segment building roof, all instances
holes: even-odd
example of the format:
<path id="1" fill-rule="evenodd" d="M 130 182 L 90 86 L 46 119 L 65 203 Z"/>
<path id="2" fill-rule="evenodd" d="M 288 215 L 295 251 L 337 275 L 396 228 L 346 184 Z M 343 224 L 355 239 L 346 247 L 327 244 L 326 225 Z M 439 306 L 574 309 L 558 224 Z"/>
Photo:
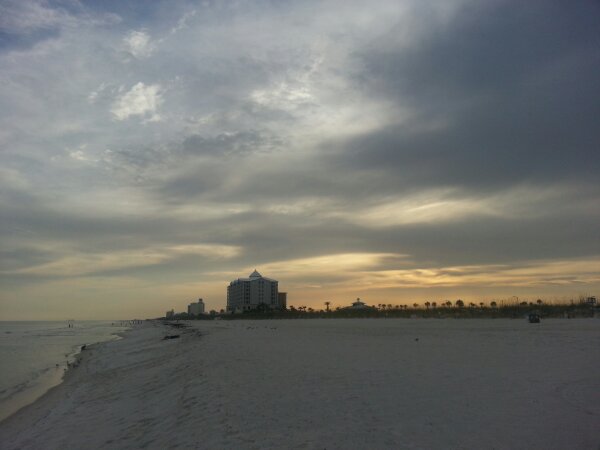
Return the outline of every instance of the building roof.
<path id="1" fill-rule="evenodd" d="M 273 282 L 277 282 L 279 281 L 270 278 L 264 277 L 256 270 L 254 270 L 249 276 L 248 278 L 238 278 L 237 280 L 233 280 L 230 284 L 230 285 L 238 282 L 244 282 L 257 280 L 262 279 L 266 281 Z"/>
<path id="2" fill-rule="evenodd" d="M 369 306 L 358 298 L 357 299 L 355 302 L 352 302 L 351 306 L 346 307 L 345 309 L 371 309 L 375 307 Z"/>

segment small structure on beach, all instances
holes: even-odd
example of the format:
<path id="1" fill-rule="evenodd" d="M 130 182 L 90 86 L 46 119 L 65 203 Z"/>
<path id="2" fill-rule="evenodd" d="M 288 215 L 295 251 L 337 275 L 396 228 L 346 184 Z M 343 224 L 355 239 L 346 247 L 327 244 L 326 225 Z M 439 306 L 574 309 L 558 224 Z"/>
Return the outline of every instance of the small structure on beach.
<path id="1" fill-rule="evenodd" d="M 541 315 L 537 312 L 530 312 L 528 315 L 528 319 L 529 323 L 540 323 L 541 319 Z"/>
<path id="2" fill-rule="evenodd" d="M 352 305 L 346 308 L 347 309 L 359 310 L 366 309 L 370 309 L 375 307 L 369 306 L 358 298 L 357 297 L 356 301 L 351 304 Z"/>

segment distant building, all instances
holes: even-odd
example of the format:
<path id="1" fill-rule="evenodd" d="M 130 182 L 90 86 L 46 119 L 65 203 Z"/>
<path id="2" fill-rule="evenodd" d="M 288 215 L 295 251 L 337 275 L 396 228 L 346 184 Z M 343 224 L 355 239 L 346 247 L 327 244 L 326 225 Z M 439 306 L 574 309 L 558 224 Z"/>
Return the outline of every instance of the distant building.
<path id="1" fill-rule="evenodd" d="M 357 297 L 356 301 L 351 304 L 352 305 L 346 308 L 349 309 L 369 309 L 374 307 L 370 306 L 367 305 L 358 298 Z"/>
<path id="2" fill-rule="evenodd" d="M 264 277 L 255 270 L 248 278 L 239 278 L 231 282 L 227 289 L 227 312 L 240 312 L 254 310 L 260 307 L 271 309 L 283 309 L 279 303 L 278 286 L 278 281 Z"/>
<path id="3" fill-rule="evenodd" d="M 192 303 L 188 305 L 188 314 L 193 315 L 200 315 L 205 313 L 205 305 L 202 298 L 200 298 L 196 303 Z"/>
<path id="4" fill-rule="evenodd" d="M 287 293 L 285 292 L 279 292 L 278 295 L 279 308 L 282 309 L 282 310 L 287 308 Z"/>
<path id="5" fill-rule="evenodd" d="M 169 311 L 167 311 L 165 315 L 166 319 L 171 319 L 173 318 L 175 314 L 174 309 L 173 309 Z"/>

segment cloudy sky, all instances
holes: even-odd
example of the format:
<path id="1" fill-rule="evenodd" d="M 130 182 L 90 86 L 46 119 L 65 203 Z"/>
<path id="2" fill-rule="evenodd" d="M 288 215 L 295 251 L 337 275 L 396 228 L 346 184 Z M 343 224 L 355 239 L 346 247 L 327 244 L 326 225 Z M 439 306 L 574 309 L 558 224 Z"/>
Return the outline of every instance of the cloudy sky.
<path id="1" fill-rule="evenodd" d="M 4 319 L 34 319 L 154 317 L 169 309 L 183 310 L 190 301 L 202 296 L 210 308 L 224 308 L 227 282 L 256 270 L 279 281 L 291 305 L 321 307 L 326 299 L 343 306 L 358 296 L 368 303 L 408 303 L 461 298 L 476 302 L 510 297 L 560 299 L 600 293 L 600 3 L 591 1 L 415 0 L 371 1 L 76 1 L 1 0 L 0 5 L 0 316 Z"/>

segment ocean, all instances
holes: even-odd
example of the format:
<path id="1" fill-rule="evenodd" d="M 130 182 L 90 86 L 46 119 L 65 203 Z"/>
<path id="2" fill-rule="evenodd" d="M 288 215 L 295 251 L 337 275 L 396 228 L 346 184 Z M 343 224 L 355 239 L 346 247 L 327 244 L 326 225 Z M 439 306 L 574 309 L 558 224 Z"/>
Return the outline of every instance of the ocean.
<path id="1" fill-rule="evenodd" d="M 117 333 L 124 331 L 128 327 L 121 326 L 121 322 L 101 321 L 18 321 L 12 322 L 0 321 L 0 392 L 0 421 L 12 414 L 22 407 L 34 401 L 54 386 L 60 383 L 68 362 L 72 362 L 83 345 L 118 339 Z"/>

